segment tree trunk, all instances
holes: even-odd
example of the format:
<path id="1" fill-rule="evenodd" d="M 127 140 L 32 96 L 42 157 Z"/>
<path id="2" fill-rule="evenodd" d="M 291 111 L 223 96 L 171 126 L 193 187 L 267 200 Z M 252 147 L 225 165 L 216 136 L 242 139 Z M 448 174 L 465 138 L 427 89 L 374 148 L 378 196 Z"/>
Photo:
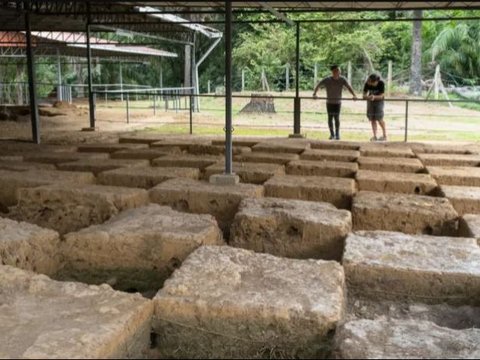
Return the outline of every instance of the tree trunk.
<path id="1" fill-rule="evenodd" d="M 411 55 L 411 63 L 410 76 L 409 93 L 416 95 L 421 95 L 422 89 L 421 77 L 422 75 L 421 68 L 422 64 L 421 60 L 422 52 L 422 20 L 418 20 L 413 22 L 412 42 Z M 423 10 L 414 10 L 413 14 L 414 18 L 421 19 L 423 14 Z"/>

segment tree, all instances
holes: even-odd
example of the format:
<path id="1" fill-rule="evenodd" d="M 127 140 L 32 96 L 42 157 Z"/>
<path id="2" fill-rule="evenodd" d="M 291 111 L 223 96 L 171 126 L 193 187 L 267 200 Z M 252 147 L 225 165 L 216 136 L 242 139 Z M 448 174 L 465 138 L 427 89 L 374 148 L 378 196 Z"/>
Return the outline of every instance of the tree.
<path id="1" fill-rule="evenodd" d="M 422 20 L 415 20 L 413 23 L 412 39 L 411 56 L 410 78 L 409 91 L 410 94 L 421 95 L 422 90 L 422 86 L 421 79 L 422 73 L 421 69 L 422 63 L 421 61 L 422 57 Z M 421 19 L 423 14 L 423 10 L 414 10 L 413 14 L 415 19 Z"/>

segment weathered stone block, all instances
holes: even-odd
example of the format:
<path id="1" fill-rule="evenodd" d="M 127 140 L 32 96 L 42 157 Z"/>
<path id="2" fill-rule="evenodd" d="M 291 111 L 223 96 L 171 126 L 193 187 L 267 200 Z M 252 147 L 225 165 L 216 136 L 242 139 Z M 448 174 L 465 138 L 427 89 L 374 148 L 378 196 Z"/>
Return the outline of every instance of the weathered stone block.
<path id="1" fill-rule="evenodd" d="M 433 176 L 440 185 L 448 185 L 471 186 L 475 186 L 480 187 L 480 167 L 477 168 L 473 167 L 462 167 L 446 166 L 442 167 L 429 166 L 427 169 L 429 173 Z"/>
<path id="2" fill-rule="evenodd" d="M 312 141 L 310 142 L 312 150 L 313 149 L 321 149 L 344 150 L 349 150 L 358 151 L 363 143 L 359 142 L 339 141 Z"/>
<path id="3" fill-rule="evenodd" d="M 78 146 L 78 152 L 83 152 L 106 153 L 112 153 L 117 151 L 131 149 L 129 150 L 137 149 L 148 148 L 148 145 L 139 143 L 135 144 L 129 143 L 109 143 L 105 144 L 84 144 Z"/>
<path id="4" fill-rule="evenodd" d="M 74 171 L 91 172 L 97 175 L 101 172 L 125 167 L 134 167 L 147 166 L 151 163 L 147 160 L 134 160 L 112 159 L 103 160 L 93 159 L 87 159 L 71 162 L 58 164 L 57 167 L 60 170 Z"/>
<path id="5" fill-rule="evenodd" d="M 124 144 L 124 143 L 143 144 L 149 144 L 147 145 L 160 141 L 165 140 L 165 136 L 164 135 L 143 133 L 139 133 L 137 134 L 132 134 L 124 135 L 119 137 L 119 143 Z"/>
<path id="6" fill-rule="evenodd" d="M 171 154 L 171 152 L 163 149 L 154 149 L 146 148 L 148 149 L 127 150 L 123 150 L 112 153 L 110 156 L 113 159 L 119 159 L 140 160 L 150 160 Z M 180 152 L 179 148 L 176 152 Z"/>
<path id="7" fill-rule="evenodd" d="M 232 146 L 250 147 L 250 148 L 261 142 L 264 142 L 270 140 L 266 138 L 256 137 L 240 137 L 236 136 L 232 141 Z M 221 140 L 212 140 L 212 144 L 214 145 L 225 146 L 225 140 L 223 139 Z"/>
<path id="8" fill-rule="evenodd" d="M 151 204 L 137 209 L 127 210 L 100 225 L 95 225 L 79 231 L 65 235 L 61 248 L 66 264 L 60 275 L 62 279 L 74 280 L 88 283 L 99 284 L 114 279 L 116 289 L 129 290 L 134 289 L 139 291 L 158 290 L 163 283 L 190 253 L 200 246 L 205 245 L 224 245 L 223 237 L 213 216 L 181 213 L 164 206 Z"/>
<path id="9" fill-rule="evenodd" d="M 193 358 L 259 358 L 274 357 L 297 358 L 317 358 L 325 356 L 330 341 L 329 334 L 342 318 L 344 310 L 344 276 L 342 267 L 336 262 L 317 260 L 299 260 L 280 258 L 265 254 L 257 254 L 250 251 L 223 246 L 219 247 L 207 246 L 198 249 L 187 258 L 180 269 L 175 272 L 155 298 L 154 330 L 158 336 L 158 348 L 162 357 Z"/>
<path id="10" fill-rule="evenodd" d="M 223 146 L 214 145 L 196 144 L 188 145 L 187 152 L 196 155 L 225 155 L 225 147 Z M 249 153 L 252 151 L 250 147 L 238 146 L 232 146 L 232 154 L 236 155 L 237 154 Z"/>
<path id="11" fill-rule="evenodd" d="M 166 148 L 177 147 L 183 150 L 188 150 L 188 147 L 192 145 L 192 144 L 196 144 L 211 145 L 211 140 L 195 137 L 187 138 L 175 138 L 166 138 L 162 140 L 154 142 L 149 145 L 153 148 L 159 148 L 168 147 Z"/>
<path id="12" fill-rule="evenodd" d="M 245 198 L 250 197 L 258 198 L 263 196 L 263 187 L 251 184 L 223 185 L 225 186 L 216 185 L 205 182 L 188 179 L 173 179 L 164 182 L 151 189 L 149 193 L 151 201 L 159 204 L 172 206 L 174 209 L 182 211 L 203 214 L 211 214 L 216 218 L 222 230 L 227 232 L 241 201 Z"/>
<path id="13" fill-rule="evenodd" d="M 290 175 L 309 176 L 320 176 L 343 177 L 354 178 L 359 166 L 355 163 L 349 162 L 329 161 L 325 160 L 320 161 L 300 160 L 289 162 L 286 168 L 286 173 Z"/>
<path id="14" fill-rule="evenodd" d="M 300 156 L 302 160 L 325 160 L 345 162 L 351 162 L 356 161 L 359 156 L 359 151 L 353 150 L 329 149 L 313 149 L 309 150 L 305 150 Z"/>
<path id="15" fill-rule="evenodd" d="M 417 300 L 429 303 L 480 304 L 480 251 L 475 238 L 455 238 L 421 235 L 409 235 L 401 233 L 379 231 L 351 233 L 346 240 L 345 250 L 342 263 L 344 267 L 349 291 L 359 292 L 364 296 L 392 299 L 404 298 Z"/>
<path id="16" fill-rule="evenodd" d="M 456 186 L 450 186 L 443 185 L 441 188 L 441 194 L 449 200 L 459 215 L 462 215 L 472 213 L 480 214 L 480 187 Z"/>
<path id="17" fill-rule="evenodd" d="M 257 144 L 252 147 L 252 150 L 256 152 L 263 152 L 284 153 L 288 153 L 299 154 L 306 150 L 306 149 L 310 149 L 310 143 L 304 140 L 292 139 L 285 139 L 283 140 L 279 140 L 262 142 Z"/>
<path id="18" fill-rule="evenodd" d="M 61 234 L 78 230 L 91 225 L 102 223 L 123 210 L 144 205 L 149 202 L 147 190 L 98 185 L 87 185 L 75 186 L 60 184 L 20 189 L 18 206 L 13 209 L 13 217 L 23 220 L 48 228 L 56 230 Z"/>
<path id="19" fill-rule="evenodd" d="M 102 153 L 90 153 L 68 152 L 37 152 L 35 153 L 29 153 L 24 155 L 24 160 L 30 162 L 35 162 L 49 164 L 57 164 L 71 162 L 86 159 L 95 159 L 104 160 L 109 158 L 108 154 Z"/>
<path id="20" fill-rule="evenodd" d="M 480 166 L 480 155 L 456 154 L 418 154 L 418 156 L 425 166 L 470 166 L 474 167 L 476 166 Z"/>
<path id="21" fill-rule="evenodd" d="M 152 302 L 138 294 L 127 294 L 112 290 L 108 285 L 92 286 L 79 283 L 67 283 L 54 281 L 43 275 L 39 275 L 8 266 L 0 266 L 0 296 L 2 325 L 0 329 L 0 358 L 55 358 L 59 359 L 80 358 L 139 358 L 146 357 L 150 342 L 151 317 L 153 312 Z"/>
<path id="22" fill-rule="evenodd" d="M 93 174 L 86 172 L 65 172 L 45 170 L 10 171 L 6 170 L 0 170 L 0 203 L 6 206 L 11 206 L 17 204 L 19 190 L 23 188 L 35 187 L 45 185 L 56 183 L 69 183 L 77 185 L 82 184 L 89 184 L 94 183 L 95 179 Z"/>
<path id="23" fill-rule="evenodd" d="M 380 319 L 372 320 L 362 319 L 348 322 L 340 326 L 336 332 L 334 349 L 335 358 L 344 359 L 361 359 L 384 358 L 410 359 L 459 358 L 478 358 L 480 354 L 480 329 L 463 329 L 459 330 L 441 327 L 432 322 L 426 321 L 390 319 Z"/>
<path id="24" fill-rule="evenodd" d="M 272 153 L 253 152 L 234 156 L 234 160 L 240 162 L 251 162 L 266 163 L 270 163 L 284 165 L 291 161 L 298 160 L 299 156 L 298 154 L 282 153 Z"/>
<path id="25" fill-rule="evenodd" d="M 1 265 L 11 265 L 19 268 L 49 275 L 54 274 L 60 267 L 60 256 L 58 249 L 60 242 L 59 234 L 53 230 L 41 228 L 35 225 L 23 222 L 18 222 L 8 219 L 0 217 L 0 261 Z"/>
<path id="26" fill-rule="evenodd" d="M 199 170 L 194 168 L 166 167 L 126 167 L 103 172 L 98 175 L 98 182 L 104 185 L 119 186 L 139 188 L 149 189 L 166 180 L 177 178 L 185 178 L 198 179 L 200 175 Z"/>
<path id="27" fill-rule="evenodd" d="M 457 229 L 458 215 L 448 199 L 417 195 L 403 194 L 393 194 L 364 191 L 360 191 L 354 198 L 352 207 L 353 227 L 354 230 L 383 230 L 396 231 L 412 234 L 448 235 L 455 236 Z"/>
<path id="28" fill-rule="evenodd" d="M 421 161 L 417 159 L 411 158 L 392 157 L 388 158 L 378 157 L 363 156 L 358 158 L 358 162 L 360 170 L 370 170 L 377 171 L 396 172 L 419 173 L 424 171 L 425 169 Z"/>
<path id="29" fill-rule="evenodd" d="M 436 181 L 428 174 L 405 173 L 399 172 L 388 172 L 365 170 L 359 170 L 356 175 L 356 179 L 359 191 L 360 190 L 383 192 L 401 193 L 427 195 L 434 195 L 436 192 L 438 187 Z"/>
<path id="30" fill-rule="evenodd" d="M 386 157 L 414 158 L 416 156 L 413 152 L 410 147 L 397 145 L 396 146 L 392 145 L 372 144 L 369 144 L 361 146 L 360 151 L 361 156 Z"/>
<path id="31" fill-rule="evenodd" d="M 185 167 L 196 168 L 202 170 L 211 165 L 219 161 L 222 157 L 215 156 L 211 156 L 203 155 L 205 156 L 185 155 L 168 155 L 163 157 L 152 160 L 152 166 L 167 167 Z"/>
<path id="32" fill-rule="evenodd" d="M 264 198 L 260 199 L 247 199 L 243 200 L 233 222 L 229 245 L 289 258 L 310 258 L 330 260 L 340 260 L 343 252 L 344 240 L 351 229 L 351 215 L 349 211 L 336 209 L 332 204 L 295 200 L 289 200 L 274 198 Z"/>
<path id="33" fill-rule="evenodd" d="M 238 175 L 243 183 L 262 184 L 275 175 L 285 175 L 285 169 L 283 165 L 263 163 L 244 162 L 233 162 L 233 172 Z M 211 175 L 224 173 L 225 165 L 222 161 L 218 163 L 210 166 L 205 169 L 205 179 L 209 179 Z"/>
<path id="34" fill-rule="evenodd" d="M 356 190 L 355 181 L 351 179 L 331 177 L 309 176 L 307 177 L 299 176 L 287 175 L 285 176 L 275 176 L 269 180 L 264 184 L 266 196 L 302 200 L 327 202 L 333 204 L 338 208 L 349 209 L 351 205 L 352 198 Z"/>
<path id="35" fill-rule="evenodd" d="M 476 214 L 465 214 L 460 218 L 459 223 L 459 235 L 465 237 L 472 237 L 476 239 L 480 246 L 480 215 Z"/>
<path id="36" fill-rule="evenodd" d="M 0 170 L 18 171 L 39 170 L 56 170 L 55 165 L 51 164 L 38 163 L 34 162 L 25 162 L 21 160 L 17 161 L 12 160 L 5 160 L 0 162 Z"/>
<path id="37" fill-rule="evenodd" d="M 415 153 L 420 154 L 424 153 L 435 154 L 443 154 L 441 155 L 450 154 L 478 154 L 478 144 L 457 144 L 459 143 L 451 144 L 442 144 L 434 143 L 436 144 L 416 143 L 409 143 L 410 146 Z"/>

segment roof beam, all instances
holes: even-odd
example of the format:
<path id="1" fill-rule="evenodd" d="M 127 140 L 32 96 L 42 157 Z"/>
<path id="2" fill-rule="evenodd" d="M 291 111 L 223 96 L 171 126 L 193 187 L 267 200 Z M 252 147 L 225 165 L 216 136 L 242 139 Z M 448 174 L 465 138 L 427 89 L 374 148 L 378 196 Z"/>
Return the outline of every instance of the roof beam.
<path id="1" fill-rule="evenodd" d="M 285 21 L 288 25 L 293 26 L 295 26 L 295 23 L 283 14 L 278 11 L 266 3 L 264 2 L 258 2 L 259 5 L 263 8 L 267 10 L 279 19 Z"/>

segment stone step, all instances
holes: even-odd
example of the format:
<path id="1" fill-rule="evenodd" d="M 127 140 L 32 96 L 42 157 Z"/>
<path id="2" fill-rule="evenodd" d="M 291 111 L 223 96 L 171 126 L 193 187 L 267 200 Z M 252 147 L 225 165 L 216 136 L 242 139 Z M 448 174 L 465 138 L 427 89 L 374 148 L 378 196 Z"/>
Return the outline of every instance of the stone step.
<path id="1" fill-rule="evenodd" d="M 412 234 L 425 234 L 455 236 L 457 231 L 458 215 L 448 199 L 426 196 L 406 194 L 384 193 L 365 191 L 361 191 L 354 197 L 352 208 L 353 230 L 382 230 L 397 231 Z"/>
<path id="2" fill-rule="evenodd" d="M 291 161 L 298 160 L 299 156 L 298 154 L 282 153 L 281 152 L 275 153 L 253 152 L 234 156 L 234 160 L 240 162 L 251 162 L 266 163 L 270 163 L 284 165 Z"/>
<path id="3" fill-rule="evenodd" d="M 163 205 L 168 205 L 177 210 L 187 212 L 202 214 L 209 214 L 215 217 L 223 231 L 227 233 L 239 206 L 240 202 L 245 198 L 251 197 L 256 198 L 263 196 L 264 191 L 262 186 L 250 184 L 224 185 L 217 185 L 206 182 L 189 179 L 173 179 L 164 182 L 151 189 L 149 193 L 151 201 Z"/>
<path id="4" fill-rule="evenodd" d="M 142 167 L 130 167 L 120 168 L 103 172 L 98 175 L 98 182 L 103 185 L 120 186 L 128 187 L 149 189 L 166 180 L 178 178 L 189 178 L 197 180 L 199 179 L 200 173 L 198 169 L 192 168 L 168 167 Z"/>
<path id="5" fill-rule="evenodd" d="M 7 206 L 15 205 L 18 201 L 18 197 L 19 191 L 23 188 L 28 188 L 57 183 L 68 183 L 77 185 L 86 184 L 91 184 L 95 182 L 95 178 L 93 174 L 88 172 L 62 172 L 55 170 L 36 170 L 18 171 L 0 170 L 0 204 Z"/>
<path id="6" fill-rule="evenodd" d="M 480 247 L 480 215 L 476 214 L 464 214 L 461 218 L 459 222 L 459 236 L 467 237 L 471 237 L 476 238 Z"/>
<path id="7" fill-rule="evenodd" d="M 480 187 L 458 186 L 453 186 L 441 185 L 441 194 L 449 200 L 459 215 L 462 215 L 471 213 L 480 214 Z"/>
<path id="8" fill-rule="evenodd" d="M 349 209 L 351 205 L 352 198 L 356 191 L 355 181 L 352 179 L 332 177 L 310 176 L 306 177 L 302 176 L 285 175 L 287 176 L 275 176 L 269 180 L 264 184 L 266 196 L 273 197 L 311 201 L 329 202 L 338 208 Z"/>
<path id="9" fill-rule="evenodd" d="M 138 133 L 140 134 L 132 134 L 121 136 L 119 138 L 119 143 L 123 144 L 127 143 L 138 144 L 147 144 L 149 145 L 153 143 L 165 140 L 165 136 L 164 135 L 143 133 Z"/>
<path id="10" fill-rule="evenodd" d="M 102 172 L 115 169 L 127 167 L 143 167 L 151 165 L 148 160 L 135 160 L 113 159 L 99 160 L 101 159 L 85 159 L 82 160 L 58 164 L 57 167 L 59 170 L 72 171 L 91 172 L 97 175 Z"/>
<path id="11" fill-rule="evenodd" d="M 272 357 L 299 358 L 320 358 L 325 356 L 331 340 L 330 335 L 344 314 L 344 276 L 342 267 L 335 261 L 286 259 L 225 246 L 204 246 L 193 252 L 167 282 L 154 299 L 155 312 L 153 326 L 158 339 L 157 347 L 161 357 L 197 358 L 268 358 Z"/>
<path id="12" fill-rule="evenodd" d="M 221 157 L 217 156 L 206 155 L 202 156 L 198 156 L 187 154 L 183 155 L 169 155 L 159 158 L 152 160 L 152 166 L 165 167 L 186 167 L 195 168 L 201 170 L 205 169 L 207 167 L 212 165 L 221 160 Z"/>
<path id="13" fill-rule="evenodd" d="M 123 150 L 111 153 L 110 157 L 113 159 L 143 160 L 151 160 L 171 154 L 173 152 L 179 153 L 180 149 L 170 151 L 162 149 L 156 149 L 146 148 L 148 149 L 128 150 Z"/>
<path id="14" fill-rule="evenodd" d="M 356 175 L 356 179 L 359 190 L 394 193 L 418 194 L 423 195 L 435 195 L 438 188 L 436 181 L 428 174 L 405 173 L 401 172 L 389 172 L 365 170 L 359 170 Z"/>
<path id="15" fill-rule="evenodd" d="M 163 283 L 188 255 L 198 247 L 204 245 L 224 245 L 223 237 L 213 216 L 181 213 L 167 207 L 154 204 L 148 206 L 127 210 L 112 218 L 103 224 L 89 227 L 73 233 L 66 234 L 61 248 L 66 265 L 57 278 L 79 281 L 94 284 L 100 284 L 114 278 L 114 289 L 144 291 L 153 290 L 157 291 Z"/>
<path id="16" fill-rule="evenodd" d="M 55 230 L 62 234 L 78 230 L 91 225 L 103 223 L 111 217 L 126 209 L 142 206 L 148 203 L 148 194 L 146 190 L 120 187 L 96 185 L 80 185 L 72 186 L 68 184 L 56 184 L 32 188 L 20 189 L 18 206 L 12 210 L 15 218 L 37 224 L 37 225 Z"/>
<path id="17" fill-rule="evenodd" d="M 32 224 L 12 220 L 0 217 L 0 261 L 1 265 L 11 265 L 22 269 L 50 275 L 55 274 L 60 267 L 60 258 L 58 250 L 60 243 L 60 238 L 58 233 L 52 230 L 42 228 Z"/>
<path id="18" fill-rule="evenodd" d="M 194 144 L 211 145 L 211 140 L 200 138 L 175 138 L 167 138 L 156 142 L 150 143 L 150 147 L 155 148 L 161 148 L 168 147 L 166 148 L 177 147 L 183 150 L 188 150 L 188 147 Z"/>
<path id="19" fill-rule="evenodd" d="M 441 303 L 446 302 L 455 305 L 480 305 L 480 248 L 474 238 L 445 237 L 422 235 L 410 235 L 396 232 L 374 231 L 362 231 L 348 235 L 346 240 L 345 249 L 342 263 L 344 268 L 349 291 L 354 294 L 358 293 L 365 297 L 373 297 L 377 299 L 409 299 L 429 303 Z"/>
<path id="20" fill-rule="evenodd" d="M 361 170 L 385 171 L 388 172 L 400 172 L 417 173 L 424 172 L 425 168 L 420 160 L 412 158 L 392 157 L 388 158 L 384 157 L 363 156 L 359 157 L 357 161 Z"/>
<path id="21" fill-rule="evenodd" d="M 448 185 L 471 186 L 476 186 L 480 187 L 480 167 L 463 167 L 445 166 L 441 167 L 429 166 L 426 170 L 435 178 L 439 185 Z"/>
<path id="22" fill-rule="evenodd" d="M 197 144 L 193 144 L 188 146 L 187 151 L 188 153 L 196 155 L 225 155 L 225 147 L 223 146 L 213 145 Z M 252 152 L 251 147 L 239 146 L 232 146 L 232 154 L 234 155 L 239 154 L 248 153 Z"/>
<path id="23" fill-rule="evenodd" d="M 418 154 L 418 156 L 425 166 L 472 166 L 470 167 L 480 166 L 480 155 L 456 154 Z"/>
<path id="24" fill-rule="evenodd" d="M 320 176 L 341 177 L 354 178 L 359 166 L 355 163 L 349 162 L 332 161 L 322 160 L 318 161 L 308 160 L 297 160 L 295 161 L 291 161 L 286 167 L 286 173 L 290 175 L 307 176 Z"/>
<path id="25" fill-rule="evenodd" d="M 304 140 L 291 140 L 285 139 L 283 140 L 279 140 L 262 142 L 255 145 L 251 148 L 255 152 L 285 153 L 300 154 L 307 149 L 310 149 L 310 143 Z"/>
<path id="26" fill-rule="evenodd" d="M 235 137 L 235 139 L 232 139 L 232 145 L 235 146 L 246 147 L 250 147 L 250 148 L 261 142 L 264 142 L 270 140 L 266 138 L 246 137 Z M 225 146 L 225 140 L 213 140 L 211 145 Z"/>
<path id="27" fill-rule="evenodd" d="M 84 144 L 78 146 L 78 152 L 82 152 L 107 153 L 112 153 L 118 151 L 124 150 L 131 149 L 131 150 L 136 149 L 148 148 L 148 145 L 144 144 L 114 143 L 108 143 L 104 144 Z"/>
<path id="28" fill-rule="evenodd" d="M 265 163 L 243 162 L 233 162 L 233 172 L 240 177 L 241 182 L 245 183 L 262 184 L 275 175 L 285 175 L 285 169 L 283 165 Z M 225 169 L 225 165 L 224 162 L 220 162 L 206 168 L 204 177 L 207 181 L 211 175 L 224 173 Z"/>
<path id="29" fill-rule="evenodd" d="M 320 149 L 343 150 L 349 150 L 358 151 L 363 143 L 359 142 L 339 141 L 312 141 L 310 142 L 312 150 L 313 149 Z"/>
<path id="30" fill-rule="evenodd" d="M 427 154 L 478 154 L 480 150 L 478 144 L 460 144 L 456 143 L 452 144 L 438 144 L 416 143 L 408 143 L 417 155 L 424 153 Z"/>
<path id="31" fill-rule="evenodd" d="M 247 199 L 243 200 L 233 222 L 229 244 L 235 247 L 239 247 L 259 252 L 263 252 L 278 256 L 293 258 L 309 258 L 331 260 L 340 260 L 343 252 L 345 238 L 351 230 L 352 223 L 350 211 L 339 210 L 329 203 L 324 203 L 296 200 L 289 200 L 274 198 L 263 198 L 261 199 Z"/>
<path id="32" fill-rule="evenodd" d="M 104 160 L 109 158 L 108 154 L 102 153 L 90 153 L 68 152 L 37 152 L 35 153 L 28 153 L 23 155 L 24 161 L 41 163 L 50 164 L 58 164 L 87 159 L 93 159 Z"/>
<path id="33" fill-rule="evenodd" d="M 303 160 L 326 160 L 346 162 L 351 162 L 356 161 L 360 154 L 359 151 L 353 150 L 329 149 L 309 149 L 311 150 L 306 150 L 301 154 L 300 158 Z"/>
<path id="34" fill-rule="evenodd" d="M 410 147 L 405 146 L 374 143 L 372 144 L 368 144 L 361 146 L 360 151 L 361 156 L 386 157 L 414 158 L 415 158 L 415 154 L 413 152 Z"/>
<path id="35" fill-rule="evenodd" d="M 394 358 L 401 359 L 470 358 L 478 358 L 480 354 L 480 329 L 452 329 L 439 326 L 432 322 L 427 321 L 392 319 L 378 319 L 372 320 L 360 319 L 345 323 L 338 328 L 335 337 L 334 354 L 335 358 L 346 359 Z"/>
<path id="36" fill-rule="evenodd" d="M 112 290 L 108 285 L 94 286 L 78 283 L 67 283 L 54 281 L 43 275 L 39 275 L 9 266 L 0 266 L 0 282 L 2 290 L 0 294 L 0 317 L 2 321 L 2 331 L 0 331 L 0 358 L 31 358 L 35 359 L 46 358 L 54 359 L 83 358 L 138 358 L 145 357 L 150 345 L 151 318 L 153 311 L 152 301 L 144 298 L 140 295 L 126 294 Z"/>
<path id="37" fill-rule="evenodd" d="M 77 146 L 73 145 L 57 145 L 39 144 L 35 144 L 30 142 L 8 141 L 1 141 L 0 146 L 0 153 L 3 155 L 22 155 L 23 153 L 42 152 L 77 152 Z"/>
<path id="38" fill-rule="evenodd" d="M 19 160 L 6 160 L 0 161 L 0 170 L 18 171 L 39 170 L 56 170 L 55 164 L 48 164 L 32 162 L 25 162 L 21 159 Z"/>

